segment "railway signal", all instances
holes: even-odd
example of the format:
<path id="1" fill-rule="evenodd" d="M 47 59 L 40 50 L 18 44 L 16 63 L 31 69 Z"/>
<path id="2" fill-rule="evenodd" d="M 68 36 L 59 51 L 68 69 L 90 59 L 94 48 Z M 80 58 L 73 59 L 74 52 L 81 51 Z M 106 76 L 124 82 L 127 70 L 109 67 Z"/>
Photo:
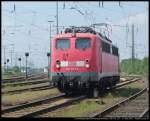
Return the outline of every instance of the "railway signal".
<path id="1" fill-rule="evenodd" d="M 27 72 L 27 58 L 29 55 L 29 53 L 27 52 L 25 53 L 26 59 L 26 80 L 28 75 Z"/>
<path id="2" fill-rule="evenodd" d="M 5 73 L 6 66 L 6 62 L 4 62 L 4 71 Z"/>
<path id="3" fill-rule="evenodd" d="M 49 70 L 50 66 L 49 65 L 50 56 L 50 52 L 47 52 L 48 62 L 48 79 L 50 77 Z"/>
<path id="4" fill-rule="evenodd" d="M 18 58 L 18 60 L 20 63 L 20 74 L 21 72 L 21 58 Z"/>
<path id="5" fill-rule="evenodd" d="M 7 59 L 7 73 L 8 71 L 8 67 L 9 59 Z"/>

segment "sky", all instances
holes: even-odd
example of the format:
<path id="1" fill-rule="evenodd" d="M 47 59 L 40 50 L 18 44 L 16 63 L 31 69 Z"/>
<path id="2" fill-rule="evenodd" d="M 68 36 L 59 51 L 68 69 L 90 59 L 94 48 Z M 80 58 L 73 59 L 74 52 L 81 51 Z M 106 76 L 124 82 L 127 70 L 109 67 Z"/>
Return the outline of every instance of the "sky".
<path id="1" fill-rule="evenodd" d="M 121 2 L 119 7 L 119 2 L 115 1 L 116 2 L 103 2 L 103 8 L 101 2 L 99 7 L 99 1 L 75 2 L 66 2 L 58 1 L 58 19 L 59 31 L 64 30 L 62 26 L 68 27 L 69 26 L 89 26 L 94 23 L 106 23 L 110 25 L 109 33 L 109 37 L 115 45 L 119 46 L 120 60 L 124 59 L 131 58 L 132 33 L 132 29 L 131 27 L 134 23 L 135 33 L 134 31 L 135 51 L 135 57 L 141 59 L 144 57 L 149 55 L 148 52 L 149 45 L 148 26 L 149 26 L 148 21 L 149 18 L 148 13 L 149 7 L 147 2 Z M 11 2 L 2 2 L 1 6 L 2 6 L 1 16 L 2 18 L 1 24 L 2 44 L 1 50 L 2 54 L 2 66 L 4 62 L 4 57 L 10 59 L 9 66 L 19 65 L 18 58 L 21 57 L 22 59 L 22 65 L 25 65 L 25 52 L 29 52 L 28 60 L 30 65 L 34 67 L 39 67 L 39 68 L 47 66 L 48 61 L 47 57 L 47 53 L 49 50 L 50 36 L 49 31 L 50 25 L 48 21 L 54 21 L 51 23 L 52 27 L 52 36 L 56 35 L 56 1 L 50 2 L 22 2 L 15 1 Z M 74 6 L 77 9 L 69 9 Z"/>

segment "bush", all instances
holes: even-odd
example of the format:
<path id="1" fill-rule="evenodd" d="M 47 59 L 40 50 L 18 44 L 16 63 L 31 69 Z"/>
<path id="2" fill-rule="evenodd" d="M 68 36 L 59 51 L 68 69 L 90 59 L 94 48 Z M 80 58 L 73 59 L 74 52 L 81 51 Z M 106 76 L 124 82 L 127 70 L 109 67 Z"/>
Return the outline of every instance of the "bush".
<path id="1" fill-rule="evenodd" d="M 121 72 L 128 74 L 132 74 L 145 75 L 145 74 L 148 75 L 148 57 L 144 57 L 142 60 L 138 59 L 136 59 L 134 60 L 134 64 L 132 64 L 132 60 L 130 59 L 126 59 L 122 60 L 121 64 L 120 68 L 121 66 Z"/>

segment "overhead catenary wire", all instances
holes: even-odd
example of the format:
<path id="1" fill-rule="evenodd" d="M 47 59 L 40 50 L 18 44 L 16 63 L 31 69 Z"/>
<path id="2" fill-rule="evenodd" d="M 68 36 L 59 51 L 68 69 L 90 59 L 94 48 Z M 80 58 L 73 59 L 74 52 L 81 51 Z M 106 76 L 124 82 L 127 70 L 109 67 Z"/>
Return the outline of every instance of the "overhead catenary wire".
<path id="1" fill-rule="evenodd" d="M 109 8 L 105 6 L 105 7 L 99 9 L 101 9 L 106 10 L 110 12 L 113 12 L 114 14 L 114 12 L 118 14 L 122 14 L 121 15 L 125 14 L 125 16 L 123 16 L 123 18 L 128 17 L 129 13 L 125 12 L 124 13 L 121 11 L 110 8 Z M 148 11 L 146 10 L 142 10 L 144 11 L 134 13 L 131 15 L 129 16 L 134 16 L 140 13 L 143 13 Z M 90 3 L 91 6 L 95 7 L 97 6 Z M 123 7 L 120 8 L 123 9 Z M 124 5 L 123 2 L 122 4 Z"/>
<path id="2" fill-rule="evenodd" d="M 15 18 L 13 19 L 21 22 L 32 26 L 45 31 L 49 31 L 47 30 L 49 29 L 41 27 L 35 24 L 34 24 L 27 22 L 24 21 L 17 18 Z M 6 15 L 4 16 L 10 17 L 12 16 Z"/>
<path id="3" fill-rule="evenodd" d="M 48 27 L 46 31 L 46 29 L 47 28 L 41 27 L 43 28 L 43 29 L 39 28 L 42 26 L 40 26 L 34 23 L 34 20 L 33 20 L 30 22 L 25 23 L 25 25 L 29 25 L 36 28 L 37 29 L 43 31 L 48 32 Z M 32 29 L 28 30 L 28 33 L 24 32 L 26 33 L 22 36 L 28 35 L 28 38 L 30 34 L 31 36 L 31 38 L 38 39 L 42 39 L 42 37 L 38 36 L 40 37 L 35 37 L 37 36 L 33 37 L 32 34 L 32 30 L 30 30 Z M 124 7 L 120 9 L 123 10 L 117 13 L 120 13 L 120 16 L 122 14 L 124 18 L 124 14 L 125 16 L 127 13 L 126 11 L 125 13 L 123 12 Z M 15 8 L 16 15 L 17 14 L 19 14 L 19 11 L 16 10 L 19 10 Z M 104 8 L 101 7 L 100 9 L 104 9 L 108 6 L 105 6 L 108 4 L 105 4 Z M 123 4 L 123 6 L 125 6 L 127 5 L 124 5 L 124 2 L 121 2 L 121 6 Z M 125 33 L 127 34 L 127 39 L 126 39 L 127 41 L 129 34 L 128 36 L 129 32 Z M 67 9 L 66 3 L 64 1 L 65 5 L 65 9 Z M 35 13 L 39 15 L 41 13 L 39 12 Z M 63 28 L 63 26 L 59 26 L 58 28 Z M 18 30 L 20 29 L 16 29 L 17 27 L 15 29 L 15 31 Z M 23 32 L 22 28 L 20 31 Z M 90 12 L 87 13 L 90 15 Z M 21 23 L 27 22 L 25 21 Z M 38 26 L 40 27 L 34 27 L 37 26 Z M 85 10 L 85 9 L 83 6 L 84 10 Z M 109 10 L 110 11 L 112 12 L 113 11 Z M 113 10 L 114 14 L 115 12 Z M 32 12 L 31 16 L 33 14 Z M 127 27 L 125 24 L 126 28 L 127 28 Z M 80 5 L 79 7 L 81 8 Z M 87 8 L 86 10 L 88 10 Z M 84 11 L 83 13 L 85 13 Z M 16 19 L 18 19 L 17 17 Z M 35 26 L 33 25 L 35 24 Z M 67 27 L 66 25 L 65 27 Z M 45 30 L 43 30 L 44 28 Z M 30 13 L 30 10 L 29 11 Z M 127 32 L 127 29 L 126 30 Z M 56 30 L 55 31 L 56 33 Z M 137 34 L 138 36 L 138 33 Z"/>

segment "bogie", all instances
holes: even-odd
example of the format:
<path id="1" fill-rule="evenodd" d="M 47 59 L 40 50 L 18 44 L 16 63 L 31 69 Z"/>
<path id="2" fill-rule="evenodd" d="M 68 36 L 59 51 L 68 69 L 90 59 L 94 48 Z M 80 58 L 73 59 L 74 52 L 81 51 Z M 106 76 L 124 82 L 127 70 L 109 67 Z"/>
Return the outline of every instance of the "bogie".
<path id="1" fill-rule="evenodd" d="M 116 81 L 117 83 L 119 79 L 119 77 L 106 77 L 108 78 L 103 78 L 97 82 L 91 82 L 87 81 L 87 82 L 82 84 L 83 85 L 79 85 L 80 83 L 77 81 L 71 82 L 71 81 L 69 82 L 61 80 L 60 79 L 57 83 L 57 88 L 62 92 L 66 93 L 67 96 L 69 93 L 76 94 L 83 94 L 92 95 L 94 97 L 99 97 L 97 96 L 101 93 L 104 93 L 107 88 L 111 88 L 116 85 Z"/>

